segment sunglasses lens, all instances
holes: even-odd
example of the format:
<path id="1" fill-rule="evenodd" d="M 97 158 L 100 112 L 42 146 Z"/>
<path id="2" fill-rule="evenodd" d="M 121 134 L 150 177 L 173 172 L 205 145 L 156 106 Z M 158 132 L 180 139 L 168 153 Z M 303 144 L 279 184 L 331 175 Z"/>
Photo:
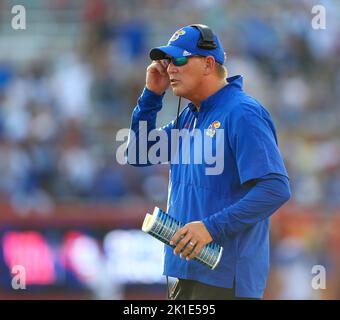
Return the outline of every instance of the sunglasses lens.
<path id="1" fill-rule="evenodd" d="M 175 66 L 181 66 L 185 65 L 188 61 L 188 58 L 186 57 L 180 57 L 178 58 L 172 60 L 172 61 Z"/>

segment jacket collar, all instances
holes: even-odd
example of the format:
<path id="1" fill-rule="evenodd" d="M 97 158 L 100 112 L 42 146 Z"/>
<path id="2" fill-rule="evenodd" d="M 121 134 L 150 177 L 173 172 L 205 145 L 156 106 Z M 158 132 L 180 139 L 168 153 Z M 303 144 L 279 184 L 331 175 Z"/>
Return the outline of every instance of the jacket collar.
<path id="1" fill-rule="evenodd" d="M 227 98 L 230 94 L 231 93 L 236 90 L 242 90 L 243 84 L 243 78 L 241 75 L 237 75 L 232 77 L 227 78 L 227 80 L 228 84 L 223 87 L 212 95 L 205 99 L 206 100 L 201 101 L 200 109 L 199 113 L 203 113 L 210 109 L 210 107 L 216 104 L 216 102 L 220 101 L 221 96 L 224 96 L 224 98 Z M 196 115 L 198 112 L 195 105 L 191 102 L 190 102 L 188 106 L 192 112 Z"/>

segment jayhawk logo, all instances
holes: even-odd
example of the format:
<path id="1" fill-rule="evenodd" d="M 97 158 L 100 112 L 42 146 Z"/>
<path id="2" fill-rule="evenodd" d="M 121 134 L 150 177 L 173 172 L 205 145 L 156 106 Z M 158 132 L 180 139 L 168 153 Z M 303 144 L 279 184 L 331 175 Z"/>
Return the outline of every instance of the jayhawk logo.
<path id="1" fill-rule="evenodd" d="M 219 121 L 213 121 L 215 122 L 211 123 L 206 131 L 206 135 L 207 135 L 212 138 L 216 133 L 216 129 L 220 128 L 221 124 Z"/>
<path id="2" fill-rule="evenodd" d="M 176 40 L 182 35 L 184 35 L 186 32 L 184 30 L 180 29 L 181 30 L 177 30 L 172 36 L 169 41 L 169 43 Z"/>

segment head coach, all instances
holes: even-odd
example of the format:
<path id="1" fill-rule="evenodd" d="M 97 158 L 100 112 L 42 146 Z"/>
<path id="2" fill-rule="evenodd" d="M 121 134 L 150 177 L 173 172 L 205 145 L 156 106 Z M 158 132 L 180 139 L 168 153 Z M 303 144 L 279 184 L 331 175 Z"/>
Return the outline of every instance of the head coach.
<path id="1" fill-rule="evenodd" d="M 227 70 L 223 65 L 225 61 L 225 54 L 220 41 L 216 34 L 206 25 L 190 25 L 177 30 L 166 45 L 150 50 L 151 65 L 147 66 L 145 87 L 132 114 L 131 130 L 135 133 L 129 137 L 127 152 L 129 163 L 137 166 L 150 165 L 150 163 L 139 163 L 140 151 L 134 164 L 129 161 L 129 149 L 139 144 L 139 140 L 147 138 L 141 132 L 141 121 L 147 133 L 156 128 L 157 113 L 161 110 L 163 96 L 170 85 L 175 96 L 187 98 L 190 102 L 176 118 L 166 126 L 157 129 L 169 135 L 172 129 L 200 130 L 214 138 L 215 130 L 224 129 L 224 170 L 218 175 L 207 175 L 205 171 L 207 164 L 172 164 L 170 160 L 170 176 L 167 213 L 186 224 L 172 238 L 175 249 L 165 246 L 164 275 L 177 278 L 170 292 L 170 299 L 259 299 L 263 296 L 269 271 L 269 217 L 291 197 L 288 176 L 278 147 L 275 127 L 270 114 L 259 102 L 245 93 L 242 88 L 243 76 L 227 77 Z M 224 247 L 222 258 L 216 269 L 212 270 L 192 260 L 199 251 L 212 240 Z M 148 141 L 147 150 L 156 142 Z"/>

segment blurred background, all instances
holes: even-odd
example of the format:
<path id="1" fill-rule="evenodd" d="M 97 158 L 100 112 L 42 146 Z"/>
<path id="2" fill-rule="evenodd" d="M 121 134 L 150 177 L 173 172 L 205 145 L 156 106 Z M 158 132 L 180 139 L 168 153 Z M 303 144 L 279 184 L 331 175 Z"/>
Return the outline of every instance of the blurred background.
<path id="1" fill-rule="evenodd" d="M 245 77 L 245 90 L 263 103 L 272 114 L 278 131 L 279 143 L 291 180 L 292 199 L 271 218 L 271 271 L 264 299 L 340 299 L 340 71 L 340 2 L 336 0 L 253 1 L 239 0 L 125 0 L 46 0 L 12 1 L 0 0 L 0 299 L 166 299 L 165 279 L 162 275 L 162 244 L 140 231 L 146 211 L 152 211 L 155 205 L 166 208 L 168 174 L 166 165 L 138 168 L 118 164 L 115 151 L 121 143 L 114 140 L 118 129 L 129 127 L 131 113 L 144 86 L 146 66 L 150 63 L 147 53 L 151 47 L 165 44 L 176 30 L 191 23 L 205 23 L 219 34 L 227 54 L 226 66 L 230 75 L 241 74 Z M 175 118 L 177 101 L 169 90 L 158 120 L 161 126 Z M 14 30 L 11 26 L 13 5 L 24 4 L 26 11 L 26 30 Z M 312 28 L 312 7 L 318 3 L 326 7 L 326 29 L 316 30 Z M 311 270 L 316 264 L 326 268 L 326 289 L 314 290 L 311 285 L 314 275 Z M 13 290 L 14 265 L 24 265 L 26 272 L 26 290 Z"/>

